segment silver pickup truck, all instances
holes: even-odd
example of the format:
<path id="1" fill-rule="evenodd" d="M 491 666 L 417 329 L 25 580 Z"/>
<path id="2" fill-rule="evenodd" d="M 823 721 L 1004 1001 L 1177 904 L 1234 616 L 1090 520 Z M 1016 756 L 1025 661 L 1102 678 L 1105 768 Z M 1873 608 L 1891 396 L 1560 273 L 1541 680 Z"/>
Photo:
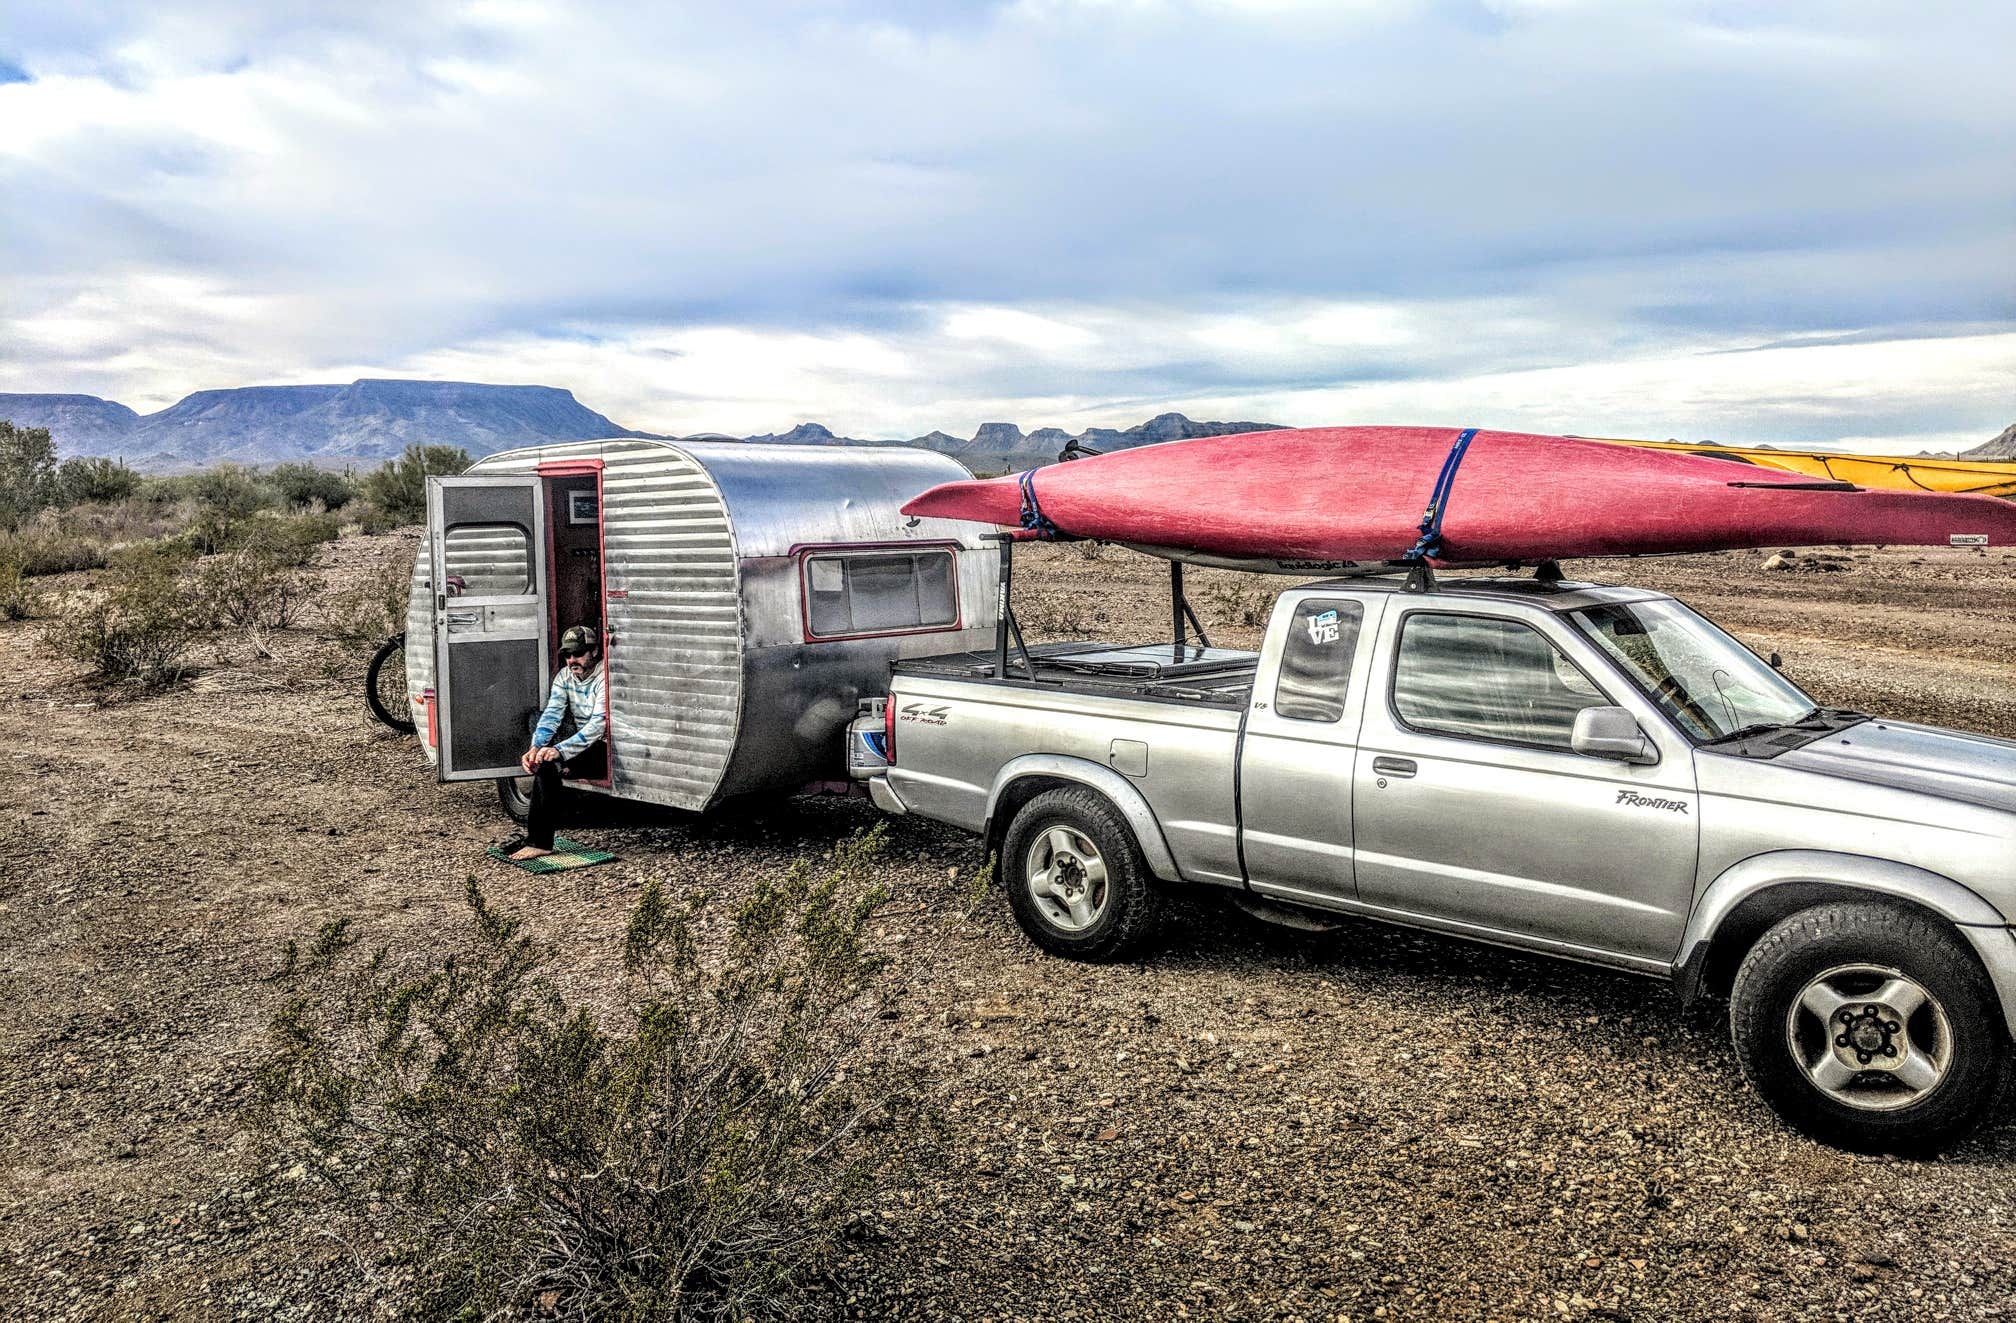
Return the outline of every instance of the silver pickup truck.
<path id="1" fill-rule="evenodd" d="M 876 803 L 983 834 L 1019 924 L 1046 951 L 1089 961 L 1118 957 L 1151 932 L 1164 883 L 1229 889 L 1243 905 L 1280 916 L 1349 914 L 1671 979 L 1685 998 L 1728 996 L 1736 1053 L 1751 1084 L 1785 1120 L 1833 1144 L 1886 1151 L 1934 1149 L 1960 1136 L 2001 1105 L 2016 1014 L 2016 743 L 1820 707 L 1766 661 L 1677 600 L 1649 591 L 1529 579 L 1444 579 L 1438 586 L 1367 577 L 1308 584 L 1281 595 L 1257 656 L 1184 640 L 1137 647 L 1079 643 L 949 656 L 898 662 L 887 707 L 887 772 L 869 782 Z"/>

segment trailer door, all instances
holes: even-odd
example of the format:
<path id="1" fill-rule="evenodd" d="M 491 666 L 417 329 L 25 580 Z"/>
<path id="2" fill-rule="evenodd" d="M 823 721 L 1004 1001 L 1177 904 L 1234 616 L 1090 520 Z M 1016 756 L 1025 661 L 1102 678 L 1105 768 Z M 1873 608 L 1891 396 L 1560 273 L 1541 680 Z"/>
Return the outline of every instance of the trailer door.
<path id="1" fill-rule="evenodd" d="M 537 475 L 468 475 L 428 478 L 428 522 L 434 599 L 435 684 L 440 743 L 438 769 L 442 781 L 486 779 L 522 775 L 517 759 L 529 745 L 532 722 L 545 701 L 550 665 L 545 585 L 546 531 L 540 480 Z"/>

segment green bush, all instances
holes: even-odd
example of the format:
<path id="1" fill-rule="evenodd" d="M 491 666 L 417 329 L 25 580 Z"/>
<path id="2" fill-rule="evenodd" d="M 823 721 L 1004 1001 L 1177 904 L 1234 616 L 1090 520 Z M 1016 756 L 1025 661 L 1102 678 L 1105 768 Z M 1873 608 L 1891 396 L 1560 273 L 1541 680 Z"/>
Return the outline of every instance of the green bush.
<path id="1" fill-rule="evenodd" d="M 866 1188 L 885 1170 L 902 1078 L 863 1051 L 879 961 L 864 948 L 863 929 L 887 894 L 870 880 L 881 828 L 841 847 L 823 873 L 802 864 L 759 885 L 720 934 L 703 899 L 675 906 L 653 881 L 629 921 L 621 1013 L 608 1020 L 569 1000 L 543 975 L 557 955 L 487 903 L 473 877 L 466 884 L 472 929 L 451 951 L 360 955 L 345 921 L 330 925 L 303 951 L 290 943 L 278 977 L 292 986 L 259 1069 L 256 1119 L 272 1155 L 368 1236 L 383 1235 L 411 1277 L 410 1313 L 435 1318 L 757 1319 L 795 1317 Z"/>
<path id="2" fill-rule="evenodd" d="M 390 514 L 373 504 L 363 503 L 353 508 L 355 521 L 360 532 L 366 535 L 375 536 L 391 532 L 414 521 Z"/>
<path id="3" fill-rule="evenodd" d="M 174 552 L 153 546 L 130 548 L 113 556 L 106 586 L 68 607 L 46 631 L 46 641 L 57 653 L 81 660 L 107 679 L 152 685 L 170 682 L 183 674 L 186 655 L 203 623 L 179 575 L 181 561 Z"/>
<path id="4" fill-rule="evenodd" d="M 59 503 L 68 506 L 89 502 L 106 503 L 121 502 L 133 496 L 140 487 L 141 479 L 135 471 L 116 461 L 102 458 L 79 458 L 65 461 L 58 466 L 55 477 Z"/>
<path id="5" fill-rule="evenodd" d="M 215 466 L 191 476 L 188 491 L 197 506 L 197 514 L 189 533 L 199 551 L 208 554 L 239 545 L 241 528 L 253 516 L 280 503 L 279 493 L 250 470 L 240 465 L 226 463 Z"/>
<path id="6" fill-rule="evenodd" d="M 388 515 L 408 522 L 425 516 L 425 479 L 430 476 L 459 474 L 470 465 L 471 460 L 466 451 L 458 447 L 416 444 L 407 447 L 400 457 L 386 462 L 363 479 L 363 494 L 373 505 Z"/>
<path id="7" fill-rule="evenodd" d="M 30 427 L 18 428 L 10 421 L 0 420 L 0 527 L 11 532 L 57 497 L 55 449 L 48 429 Z"/>
<path id="8" fill-rule="evenodd" d="M 358 498 L 358 486 L 350 474 L 318 468 L 310 464 L 297 462 L 278 464 L 267 473 L 266 479 L 277 491 L 282 501 L 296 510 L 309 510 L 318 506 L 325 511 L 338 511 Z"/>

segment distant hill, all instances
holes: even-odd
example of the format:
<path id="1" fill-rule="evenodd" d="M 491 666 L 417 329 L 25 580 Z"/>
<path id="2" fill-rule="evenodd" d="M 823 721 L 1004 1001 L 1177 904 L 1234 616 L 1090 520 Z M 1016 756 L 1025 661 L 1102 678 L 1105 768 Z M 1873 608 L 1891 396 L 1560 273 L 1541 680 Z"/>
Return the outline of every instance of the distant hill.
<path id="1" fill-rule="evenodd" d="M 1960 458 L 1971 459 L 2004 460 L 2016 459 L 2016 424 L 2012 424 L 1995 438 L 1981 445 L 1961 453 Z"/>
<path id="2" fill-rule="evenodd" d="M 51 430 L 61 457 L 116 456 L 144 472 L 188 470 L 226 461 L 255 465 L 304 460 L 327 467 L 372 466 L 416 442 L 457 446 L 478 457 L 505 449 L 567 440 L 654 436 L 619 424 L 579 403 L 568 390 L 543 386 L 365 379 L 345 385 L 263 386 L 200 391 L 157 413 L 142 415 L 121 404 L 85 394 L 0 394 L 0 419 Z M 787 431 L 742 438 L 752 442 L 854 446 L 903 444 L 950 454 L 980 474 L 1016 471 L 1051 463 L 1072 440 L 1102 452 L 1179 439 L 1275 429 L 1279 425 L 1248 422 L 1195 422 L 1179 413 L 1165 413 L 1128 429 L 1092 428 L 1075 435 L 1049 426 L 1025 434 L 1015 423 L 986 423 L 969 439 L 937 431 L 902 442 L 840 436 L 818 422 L 801 422 Z"/>
<path id="3" fill-rule="evenodd" d="M 223 461 L 259 464 L 301 459 L 329 466 L 378 463 L 415 442 L 460 446 L 474 455 L 553 440 L 650 435 L 624 428 L 576 401 L 570 391 L 544 386 L 366 379 L 343 385 L 275 386 L 200 391 L 157 413 L 141 416 L 125 406 L 89 396 L 0 394 L 0 418 L 51 430 L 60 454 L 119 456 L 138 469 L 160 471 L 199 467 Z"/>

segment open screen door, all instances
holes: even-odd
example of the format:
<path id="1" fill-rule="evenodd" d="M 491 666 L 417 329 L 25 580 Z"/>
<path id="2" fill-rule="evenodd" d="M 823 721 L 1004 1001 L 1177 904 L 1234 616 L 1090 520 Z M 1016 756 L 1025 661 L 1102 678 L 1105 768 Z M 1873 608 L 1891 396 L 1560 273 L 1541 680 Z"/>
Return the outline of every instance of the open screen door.
<path id="1" fill-rule="evenodd" d="M 517 757 L 529 746 L 532 721 L 545 702 L 549 663 L 545 598 L 546 514 L 537 475 L 467 475 L 428 478 L 428 523 L 435 611 L 435 683 L 440 742 L 438 767 L 440 780 L 475 780 L 521 775 Z"/>

